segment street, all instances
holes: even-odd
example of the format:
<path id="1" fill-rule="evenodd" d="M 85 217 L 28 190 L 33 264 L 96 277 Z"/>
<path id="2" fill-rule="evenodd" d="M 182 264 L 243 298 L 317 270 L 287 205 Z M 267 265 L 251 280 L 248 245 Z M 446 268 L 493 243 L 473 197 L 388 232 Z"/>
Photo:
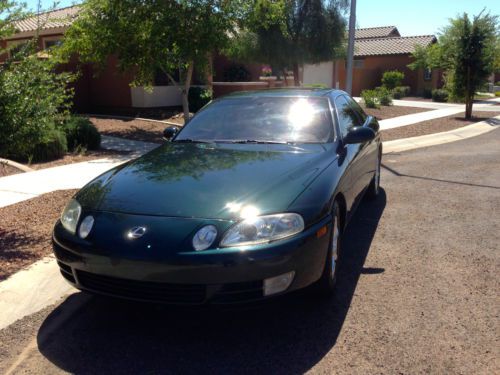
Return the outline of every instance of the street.
<path id="1" fill-rule="evenodd" d="M 335 296 L 328 300 L 301 293 L 258 306 L 185 309 L 112 301 L 79 293 L 73 294 L 61 303 L 24 318 L 0 331 L 0 373 L 147 373 L 287 373 L 369 374 L 380 373 L 434 373 L 491 374 L 500 372 L 498 273 L 500 262 L 500 129 L 462 141 L 383 156 L 382 184 L 383 192 L 376 202 L 364 200 L 345 234 L 343 246 L 344 259 Z"/>

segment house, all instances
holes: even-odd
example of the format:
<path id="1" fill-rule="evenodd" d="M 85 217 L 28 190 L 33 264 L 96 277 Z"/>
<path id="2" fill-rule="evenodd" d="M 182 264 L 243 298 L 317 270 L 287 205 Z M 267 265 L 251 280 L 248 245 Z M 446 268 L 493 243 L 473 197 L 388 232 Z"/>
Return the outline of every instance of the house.
<path id="1" fill-rule="evenodd" d="M 409 36 L 401 36 L 396 26 L 386 26 L 384 27 L 364 28 L 355 30 L 352 94 L 357 96 L 365 89 L 369 89 L 379 86 L 383 73 L 389 70 L 399 70 L 405 74 L 403 85 L 410 86 L 412 94 L 422 94 L 425 88 L 430 89 L 438 87 L 440 83 L 440 75 L 438 71 L 411 70 L 406 66 L 412 62 L 411 56 L 417 45 L 424 47 L 437 42 L 435 35 Z M 346 82 L 346 63 L 344 59 L 315 65 L 307 65 L 303 67 L 301 81 L 306 84 L 322 83 L 329 87 L 345 88 Z"/>
<path id="2" fill-rule="evenodd" d="M 80 75 L 74 86 L 75 91 L 74 106 L 75 111 L 91 113 L 104 112 L 129 112 L 146 108 L 177 106 L 181 104 L 181 93 L 179 89 L 169 84 L 168 80 L 160 75 L 155 79 L 152 91 L 147 91 L 141 87 L 131 87 L 132 74 L 120 72 L 117 68 L 117 58 L 110 56 L 105 67 L 96 75 L 92 64 L 80 64 L 76 58 L 59 68 L 62 71 L 75 71 L 79 68 Z M 353 95 L 359 95 L 362 90 L 380 85 L 380 78 L 385 70 L 399 69 L 405 73 L 404 85 L 410 86 L 413 93 L 421 93 L 425 87 L 436 87 L 438 80 L 437 72 L 412 71 L 407 68 L 416 45 L 426 46 L 437 41 L 433 35 L 422 36 L 402 37 L 396 27 L 390 26 L 356 30 L 353 87 Z M 76 5 L 44 13 L 16 22 L 15 26 L 16 32 L 8 38 L 0 41 L 0 49 L 10 47 L 14 49 L 38 35 L 38 49 L 45 50 L 61 42 L 64 34 L 78 15 L 80 7 Z M 316 84 L 321 83 L 329 87 L 345 88 L 345 78 L 346 72 L 344 59 L 315 65 L 305 65 L 301 70 L 299 79 L 305 84 Z M 214 89 L 214 93 L 224 94 L 236 90 L 260 89 L 269 87 L 265 82 L 259 82 L 260 64 L 243 64 L 250 74 L 249 79 L 255 81 L 236 84 L 225 82 L 219 82 L 219 90 Z M 224 81 L 225 71 L 234 63 L 223 56 L 216 56 L 214 63 L 215 81 Z M 0 63 L 8 57 L 4 54 L 0 59 Z"/>

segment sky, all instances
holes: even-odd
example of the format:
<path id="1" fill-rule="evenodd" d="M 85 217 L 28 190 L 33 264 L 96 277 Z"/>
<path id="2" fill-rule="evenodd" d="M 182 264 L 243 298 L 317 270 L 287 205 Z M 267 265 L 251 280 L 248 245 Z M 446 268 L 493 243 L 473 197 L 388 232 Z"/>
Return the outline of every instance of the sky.
<path id="1" fill-rule="evenodd" d="M 448 19 L 465 12 L 471 15 L 476 15 L 484 8 L 492 14 L 500 16 L 500 0 L 357 0 L 357 27 L 396 26 L 400 32 L 402 36 L 436 34 L 438 33 L 440 29 L 448 23 Z M 68 6 L 73 4 L 75 0 L 61 0 L 58 7 Z M 53 5 L 53 0 L 42 0 L 42 7 L 49 7 Z M 37 0 L 27 0 L 28 7 L 36 9 Z"/>

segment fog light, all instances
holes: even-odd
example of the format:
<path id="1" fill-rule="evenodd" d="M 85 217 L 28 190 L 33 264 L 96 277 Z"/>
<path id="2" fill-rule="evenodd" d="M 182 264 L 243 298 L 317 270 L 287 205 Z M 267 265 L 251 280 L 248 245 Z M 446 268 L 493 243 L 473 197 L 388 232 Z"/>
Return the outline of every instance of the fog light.
<path id="1" fill-rule="evenodd" d="M 291 284 L 294 278 L 295 272 L 296 271 L 292 271 L 275 277 L 269 278 L 264 280 L 264 296 L 268 296 L 285 291 Z"/>
<path id="2" fill-rule="evenodd" d="M 86 217 L 82 220 L 82 221 L 79 228 L 79 236 L 83 239 L 85 239 L 89 234 L 92 229 L 94 222 L 94 218 L 90 215 Z"/>

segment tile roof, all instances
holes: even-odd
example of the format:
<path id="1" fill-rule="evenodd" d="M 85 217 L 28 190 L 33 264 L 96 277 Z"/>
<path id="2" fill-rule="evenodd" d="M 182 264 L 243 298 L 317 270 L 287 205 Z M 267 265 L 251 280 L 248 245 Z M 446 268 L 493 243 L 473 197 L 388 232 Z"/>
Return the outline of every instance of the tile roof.
<path id="1" fill-rule="evenodd" d="M 15 27 L 18 32 L 28 32 L 37 30 L 39 23 L 42 30 L 66 27 L 70 26 L 74 19 L 77 15 L 80 8 L 79 6 L 72 6 L 42 13 L 38 16 L 32 16 L 22 20 L 15 22 Z"/>
<path id="2" fill-rule="evenodd" d="M 409 54 L 415 52 L 415 45 L 426 46 L 436 41 L 436 37 L 433 35 L 425 35 L 421 36 L 397 37 L 368 39 L 355 40 L 354 52 L 354 56 L 359 57 L 365 56 L 384 55 Z"/>
<path id="3" fill-rule="evenodd" d="M 355 30 L 355 39 L 379 38 L 388 37 L 393 37 L 400 36 L 398 29 L 394 26 L 384 26 L 380 27 L 362 28 Z"/>

